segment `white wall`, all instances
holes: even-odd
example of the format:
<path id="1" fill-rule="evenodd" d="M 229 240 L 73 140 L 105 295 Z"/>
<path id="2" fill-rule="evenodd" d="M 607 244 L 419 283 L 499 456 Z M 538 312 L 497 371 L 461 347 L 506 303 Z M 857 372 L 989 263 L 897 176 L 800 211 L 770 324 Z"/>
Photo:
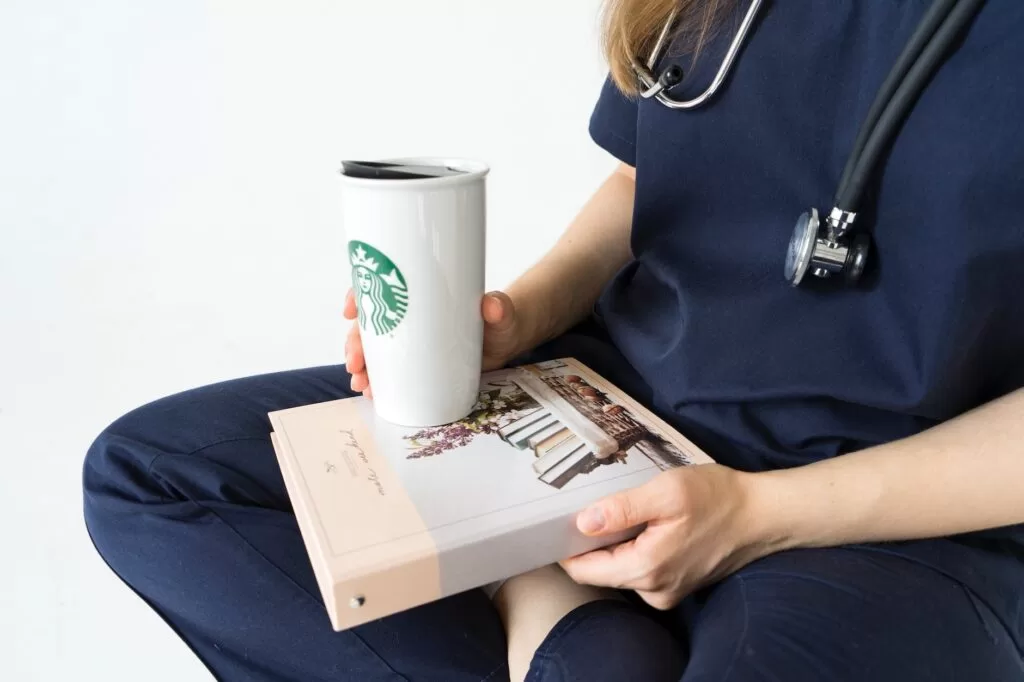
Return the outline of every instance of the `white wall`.
<path id="1" fill-rule="evenodd" d="M 0 436 L 4 466 L 0 481 L 0 652 L 0 679 L 204 680 L 203 670 L 171 632 L 113 577 L 93 552 L 81 523 L 80 466 L 85 447 L 107 422 L 143 401 L 203 383 L 252 373 L 340 361 L 345 327 L 340 312 L 347 274 L 338 222 L 336 169 L 341 158 L 433 153 L 477 156 L 490 162 L 489 286 L 503 286 L 547 247 L 613 163 L 586 137 L 587 120 L 604 73 L 597 42 L 598 0 L 491 2 L 464 0 L 241 0 L 152 2 L 3 0 L 0 7 Z"/>

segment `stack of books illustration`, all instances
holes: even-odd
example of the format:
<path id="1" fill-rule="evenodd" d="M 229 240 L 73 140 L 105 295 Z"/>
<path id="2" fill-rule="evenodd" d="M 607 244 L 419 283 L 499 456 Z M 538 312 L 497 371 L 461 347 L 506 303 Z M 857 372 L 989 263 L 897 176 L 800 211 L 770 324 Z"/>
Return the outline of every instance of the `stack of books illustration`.
<path id="1" fill-rule="evenodd" d="M 632 455 L 647 457 L 662 470 L 689 464 L 686 455 L 635 419 L 626 408 L 613 402 L 603 393 L 579 376 L 544 373 L 521 370 L 511 381 L 535 400 L 538 405 L 499 429 L 498 435 L 507 443 L 521 450 L 528 449 L 534 453 L 533 468 L 539 480 L 555 488 L 561 488 L 578 475 L 588 473 L 600 466 L 623 460 Z"/>

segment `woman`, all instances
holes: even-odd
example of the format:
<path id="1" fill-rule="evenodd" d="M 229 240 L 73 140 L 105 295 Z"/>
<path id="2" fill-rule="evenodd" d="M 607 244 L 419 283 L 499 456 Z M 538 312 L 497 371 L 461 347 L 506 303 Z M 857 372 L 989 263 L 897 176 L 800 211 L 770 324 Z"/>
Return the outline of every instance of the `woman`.
<path id="1" fill-rule="evenodd" d="M 712 79 L 746 5 L 701 1 L 616 0 L 607 13 L 606 42 L 611 74 L 590 120 L 593 139 L 621 161 L 548 254 L 504 292 L 485 298 L 486 366 L 573 354 L 609 377 L 704 448 L 719 464 L 663 473 L 646 487 L 602 502 L 579 516 L 581 531 L 599 534 L 646 522 L 637 541 L 515 578 L 496 591 L 497 610 L 484 591 L 474 591 L 338 634 L 329 629 L 267 437 L 267 411 L 369 390 L 355 325 L 344 368 L 328 367 L 243 379 L 168 397 L 130 413 L 106 429 L 88 454 L 84 473 L 86 516 L 94 542 L 111 567 L 169 623 L 219 678 L 235 680 L 494 680 L 525 677 L 534 680 L 968 680 L 986 682 L 1024 678 L 1024 366 L 1024 222 L 1016 205 L 1024 175 L 1024 89 L 1016 87 L 1024 54 L 1024 2 L 993 0 L 985 4 L 921 94 L 868 183 L 862 221 L 873 239 L 862 280 L 847 287 L 809 275 L 797 288 L 784 279 L 782 266 L 797 213 L 830 200 L 871 100 L 931 2 L 793 1 L 765 5 L 722 89 L 703 107 L 681 112 L 638 96 L 630 58 L 643 62 L 674 6 L 680 8 L 673 49 L 657 68 L 684 67 L 674 98 L 698 95 Z"/>

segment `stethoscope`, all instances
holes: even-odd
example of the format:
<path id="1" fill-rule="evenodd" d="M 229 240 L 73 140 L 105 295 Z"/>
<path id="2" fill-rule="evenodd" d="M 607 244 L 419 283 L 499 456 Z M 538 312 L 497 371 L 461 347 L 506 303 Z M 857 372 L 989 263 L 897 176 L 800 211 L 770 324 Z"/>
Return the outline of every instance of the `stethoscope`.
<path id="1" fill-rule="evenodd" d="M 853 229 L 873 169 L 894 138 L 901 123 L 941 62 L 952 52 L 953 45 L 985 0 L 934 0 L 909 39 L 880 88 L 863 122 L 845 166 L 828 216 L 822 221 L 817 209 L 812 207 L 799 217 L 789 242 L 783 275 L 792 286 L 800 285 L 808 273 L 823 280 L 840 274 L 851 284 L 859 281 L 866 265 L 870 244 L 868 235 Z M 662 30 L 645 65 L 632 64 L 641 87 L 641 98 L 655 100 L 672 109 L 695 109 L 710 100 L 721 87 L 732 67 L 762 4 L 762 0 L 752 0 L 712 82 L 704 92 L 689 100 L 676 100 L 670 93 L 683 79 L 683 70 L 677 65 L 668 66 L 658 77 L 653 72 L 666 47 L 679 10 L 672 13 Z"/>

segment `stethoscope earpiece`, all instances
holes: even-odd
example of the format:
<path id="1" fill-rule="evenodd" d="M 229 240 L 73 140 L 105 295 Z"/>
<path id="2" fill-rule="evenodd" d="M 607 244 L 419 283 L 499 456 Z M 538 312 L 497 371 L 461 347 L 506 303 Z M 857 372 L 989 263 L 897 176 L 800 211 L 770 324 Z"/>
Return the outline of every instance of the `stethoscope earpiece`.
<path id="1" fill-rule="evenodd" d="M 658 79 L 658 83 L 662 90 L 670 90 L 680 83 L 683 79 L 685 74 L 683 69 L 678 65 L 672 65 L 665 69 Z"/>
<path id="2" fill-rule="evenodd" d="M 759 10 L 764 0 L 751 0 L 747 10 L 733 39 L 711 83 L 703 93 L 687 100 L 678 100 L 670 95 L 669 91 L 683 80 L 684 70 L 677 65 L 668 66 L 660 75 L 655 75 L 654 70 L 667 45 L 670 41 L 671 31 L 679 12 L 678 6 L 671 12 L 662 29 L 647 61 L 646 65 L 642 65 L 631 56 L 632 67 L 640 85 L 640 96 L 645 99 L 655 98 L 670 109 L 693 109 L 702 105 L 714 96 L 722 85 L 732 67 Z"/>

